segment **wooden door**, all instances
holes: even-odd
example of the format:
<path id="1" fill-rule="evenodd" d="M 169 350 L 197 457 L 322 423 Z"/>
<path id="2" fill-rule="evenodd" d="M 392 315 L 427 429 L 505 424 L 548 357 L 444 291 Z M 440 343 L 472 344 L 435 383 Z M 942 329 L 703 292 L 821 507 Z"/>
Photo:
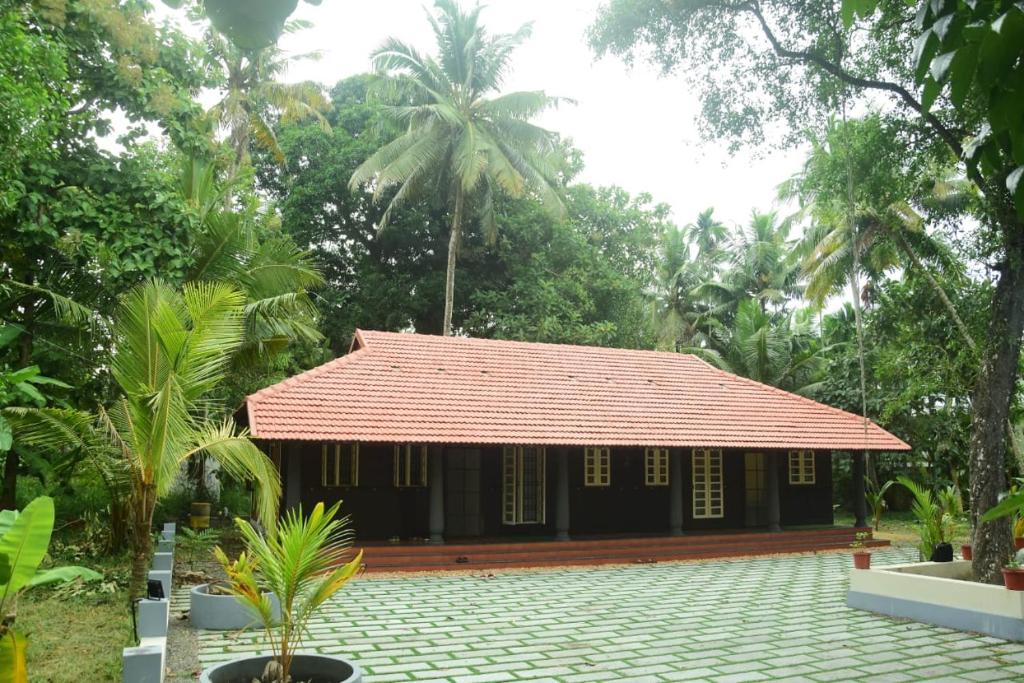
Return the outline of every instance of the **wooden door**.
<path id="1" fill-rule="evenodd" d="M 445 452 L 445 514 L 446 534 L 449 538 L 473 536 L 480 536 L 483 532 L 483 525 L 480 507 L 480 449 L 470 449 L 448 448 Z"/>
<path id="2" fill-rule="evenodd" d="M 767 525 L 767 505 L 765 467 L 765 455 L 761 453 L 755 453 L 747 452 L 745 456 L 745 527 L 758 527 Z"/>

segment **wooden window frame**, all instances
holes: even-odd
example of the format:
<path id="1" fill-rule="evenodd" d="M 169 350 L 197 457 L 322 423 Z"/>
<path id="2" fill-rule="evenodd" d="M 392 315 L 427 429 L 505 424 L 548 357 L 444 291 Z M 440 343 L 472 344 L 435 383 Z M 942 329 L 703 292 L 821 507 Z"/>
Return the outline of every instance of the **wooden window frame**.
<path id="1" fill-rule="evenodd" d="M 394 448 L 393 471 L 393 485 L 397 488 L 422 488 L 428 486 L 428 446 L 420 444 L 395 444 Z M 420 474 L 419 481 L 413 481 L 412 476 L 413 470 L 412 465 L 414 457 L 418 457 L 420 461 Z"/>
<path id="2" fill-rule="evenodd" d="M 649 487 L 655 487 L 668 486 L 670 482 L 669 474 L 670 462 L 669 448 L 645 448 L 645 485 Z"/>
<path id="3" fill-rule="evenodd" d="M 504 446 L 502 456 L 502 523 L 507 526 L 542 524 L 546 524 L 546 448 L 539 446 Z M 534 449 L 536 453 L 537 498 L 535 507 L 537 514 L 535 519 L 527 519 L 524 513 L 526 509 L 523 484 L 525 459 L 524 453 L 528 449 Z"/>
<path id="4" fill-rule="evenodd" d="M 338 443 L 331 444 L 323 443 L 321 449 L 321 485 L 325 488 L 354 488 L 359 486 L 359 446 L 358 442 L 348 443 Z M 349 448 L 349 468 L 342 467 L 344 452 L 342 448 Z M 343 469 L 348 469 L 348 480 L 342 477 Z M 333 444 L 333 454 L 328 448 Z"/>
<path id="5" fill-rule="evenodd" d="M 790 450 L 788 456 L 788 480 L 790 485 L 816 485 L 816 464 L 815 451 L 811 450 Z"/>
<path id="6" fill-rule="evenodd" d="M 610 448 L 606 447 L 584 447 L 584 485 L 588 487 L 610 487 L 611 483 Z"/>
<path id="7" fill-rule="evenodd" d="M 703 448 L 693 448 L 691 455 L 692 483 L 692 515 L 694 519 L 719 519 L 724 517 L 725 506 L 724 491 L 724 461 L 721 449 Z"/>

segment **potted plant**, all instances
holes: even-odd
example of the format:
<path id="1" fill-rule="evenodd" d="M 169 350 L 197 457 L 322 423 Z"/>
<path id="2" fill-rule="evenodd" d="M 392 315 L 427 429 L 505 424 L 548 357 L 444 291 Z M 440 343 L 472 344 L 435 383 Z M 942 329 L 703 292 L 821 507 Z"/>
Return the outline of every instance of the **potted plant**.
<path id="1" fill-rule="evenodd" d="M 871 553 L 865 549 L 865 542 L 870 536 L 870 532 L 858 532 L 855 536 L 855 540 L 848 545 L 856 551 L 853 554 L 854 567 L 857 569 L 870 569 Z"/>
<path id="2" fill-rule="evenodd" d="M 900 476 L 897 480 L 899 484 L 909 491 L 913 498 L 911 509 L 917 521 L 917 528 L 920 538 L 918 548 L 922 560 L 937 561 L 952 561 L 953 557 L 952 547 L 948 541 L 955 529 L 955 519 L 949 495 L 944 493 L 937 498 L 931 490 L 922 486 L 905 476 Z"/>
<path id="3" fill-rule="evenodd" d="M 962 556 L 963 560 L 970 561 L 973 559 L 972 545 L 968 544 L 963 544 L 961 547 Z"/>
<path id="4" fill-rule="evenodd" d="M 1007 589 L 1015 591 L 1024 591 L 1024 550 L 1017 550 L 1015 554 L 1002 570 L 1004 580 L 1004 584 Z"/>
<path id="5" fill-rule="evenodd" d="M 214 550 L 228 577 L 228 588 L 237 600 L 254 611 L 265 633 L 271 654 L 244 657 L 218 665 L 204 671 L 200 679 L 201 683 L 250 683 L 255 679 L 264 683 L 285 683 L 289 681 L 313 681 L 317 683 L 360 683 L 363 676 L 358 666 L 338 657 L 316 654 L 297 654 L 307 630 L 308 621 L 328 599 L 343 587 L 362 566 L 362 551 L 346 562 L 353 536 L 348 524 L 348 517 L 336 519 L 340 503 L 326 510 L 323 503 L 317 503 L 307 518 L 299 507 L 289 510 L 277 529 L 264 537 L 246 521 L 237 517 L 235 521 L 245 543 L 245 550 L 232 562 L 219 547 Z M 267 591 L 272 591 L 281 601 L 281 617 L 276 620 Z"/>

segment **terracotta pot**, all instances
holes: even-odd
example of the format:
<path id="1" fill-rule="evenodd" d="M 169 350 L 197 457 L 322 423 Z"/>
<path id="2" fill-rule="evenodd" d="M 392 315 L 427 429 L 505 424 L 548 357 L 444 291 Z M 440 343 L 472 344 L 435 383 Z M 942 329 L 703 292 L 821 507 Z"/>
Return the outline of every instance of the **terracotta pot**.
<path id="1" fill-rule="evenodd" d="M 194 529 L 205 529 L 209 527 L 210 521 L 211 503 L 207 502 L 192 502 L 190 508 L 190 526 Z"/>
<path id="2" fill-rule="evenodd" d="M 871 553 L 866 551 L 858 551 L 853 553 L 854 568 L 859 569 L 863 569 L 865 570 L 870 568 Z"/>
<path id="3" fill-rule="evenodd" d="M 1024 569 L 1018 569 L 1004 568 L 1002 571 L 1004 579 L 1004 584 L 1007 589 L 1015 591 L 1024 591 Z"/>
<path id="4" fill-rule="evenodd" d="M 1024 537 L 1014 537 L 1014 546 L 1016 550 L 1024 549 Z"/>
<path id="5" fill-rule="evenodd" d="M 968 544 L 965 544 L 961 546 L 962 557 L 964 561 L 969 561 L 973 559 L 972 546 Z"/>

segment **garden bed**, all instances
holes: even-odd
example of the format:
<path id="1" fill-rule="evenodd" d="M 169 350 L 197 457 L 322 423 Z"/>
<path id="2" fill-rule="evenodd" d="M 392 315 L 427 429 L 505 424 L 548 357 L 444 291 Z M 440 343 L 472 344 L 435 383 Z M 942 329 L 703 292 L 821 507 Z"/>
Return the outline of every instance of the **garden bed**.
<path id="1" fill-rule="evenodd" d="M 970 561 L 959 560 L 945 563 L 926 562 L 875 567 L 867 570 L 851 569 L 847 604 L 851 607 L 965 631 L 978 632 L 1009 640 L 1024 641 L 1024 592 L 1007 590 L 1004 586 L 980 583 L 972 580 Z"/>

